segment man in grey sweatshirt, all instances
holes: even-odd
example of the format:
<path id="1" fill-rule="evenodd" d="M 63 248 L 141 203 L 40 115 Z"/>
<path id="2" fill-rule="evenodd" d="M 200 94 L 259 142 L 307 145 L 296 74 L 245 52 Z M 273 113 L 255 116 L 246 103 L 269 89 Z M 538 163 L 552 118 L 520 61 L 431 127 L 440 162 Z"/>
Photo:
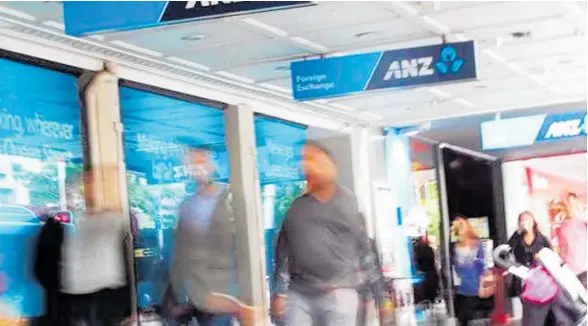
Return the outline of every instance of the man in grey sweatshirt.
<path id="1" fill-rule="evenodd" d="M 362 227 L 356 197 L 352 192 L 336 184 L 337 169 L 332 156 L 324 147 L 315 143 L 308 143 L 304 146 L 302 164 L 308 187 L 307 193 L 294 201 L 288 211 L 277 241 L 274 276 L 274 292 L 272 300 L 272 314 L 275 320 L 283 322 L 288 326 L 310 326 L 314 325 L 337 326 L 354 326 L 356 321 L 358 302 L 359 269 L 362 253 L 366 251 L 368 241 Z"/>

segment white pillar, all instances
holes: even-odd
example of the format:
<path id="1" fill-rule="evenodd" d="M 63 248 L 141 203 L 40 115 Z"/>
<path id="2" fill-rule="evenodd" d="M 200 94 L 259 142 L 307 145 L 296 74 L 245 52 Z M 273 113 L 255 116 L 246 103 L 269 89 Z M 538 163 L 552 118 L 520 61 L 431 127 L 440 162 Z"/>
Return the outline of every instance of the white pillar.
<path id="1" fill-rule="evenodd" d="M 260 313 L 256 316 L 254 325 L 269 325 L 268 309 L 267 286 L 265 280 L 265 259 L 264 251 L 259 249 L 264 247 L 264 239 L 260 193 L 260 186 L 257 165 L 256 146 L 254 124 L 254 117 L 252 109 L 246 105 L 232 105 L 225 109 L 225 132 L 230 165 L 230 183 L 232 191 L 234 208 L 237 214 L 236 220 L 237 234 L 238 278 L 241 291 L 241 298 L 246 304 L 261 308 Z"/>
<path id="2" fill-rule="evenodd" d="M 370 156 L 370 135 L 365 127 L 357 127 L 353 129 L 351 136 L 351 156 L 350 158 L 352 162 L 354 187 L 360 209 L 364 215 L 368 236 L 374 236 L 374 218 L 373 209 L 374 194 L 372 172 L 370 168 L 371 162 L 374 158 Z"/>
<path id="3" fill-rule="evenodd" d="M 119 95 L 118 78 L 113 70 L 115 70 L 115 66 L 109 65 L 109 69 L 89 75 L 82 75 L 79 81 L 83 93 L 84 105 L 84 116 L 86 125 L 85 142 L 86 149 L 85 166 L 90 168 L 94 176 L 92 186 L 98 209 L 119 212 L 124 219 L 126 230 L 128 237 L 125 244 L 128 256 L 127 266 L 130 270 L 130 281 L 132 318 L 136 317 L 137 302 L 133 256 L 133 247 L 131 239 L 129 211 L 127 195 L 126 172 L 123 149 L 121 115 L 119 103 Z"/>

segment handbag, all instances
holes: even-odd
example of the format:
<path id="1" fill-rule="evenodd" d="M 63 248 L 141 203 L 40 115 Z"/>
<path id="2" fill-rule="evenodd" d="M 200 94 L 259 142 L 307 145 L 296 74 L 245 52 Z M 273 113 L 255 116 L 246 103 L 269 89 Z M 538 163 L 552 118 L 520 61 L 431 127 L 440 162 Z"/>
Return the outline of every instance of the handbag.
<path id="1" fill-rule="evenodd" d="M 542 266 L 532 267 L 528 276 L 523 283 L 523 290 L 520 298 L 524 301 L 535 304 L 546 304 L 554 301 L 558 294 L 559 290 L 559 286 L 546 269 L 546 268 Z"/>
<path id="2" fill-rule="evenodd" d="M 480 283 L 478 293 L 478 297 L 485 299 L 490 297 L 494 295 L 496 282 L 495 275 L 492 271 L 493 270 L 487 269 L 483 274 L 480 279 Z"/>

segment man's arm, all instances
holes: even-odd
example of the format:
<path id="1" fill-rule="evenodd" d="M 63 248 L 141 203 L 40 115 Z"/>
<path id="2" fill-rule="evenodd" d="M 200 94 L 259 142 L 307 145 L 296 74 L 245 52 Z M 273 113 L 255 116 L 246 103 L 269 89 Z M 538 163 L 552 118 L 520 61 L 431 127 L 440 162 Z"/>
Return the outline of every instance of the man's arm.
<path id="1" fill-rule="evenodd" d="M 290 251 L 287 234 L 288 219 L 289 211 L 282 225 L 276 241 L 275 251 L 274 268 L 272 278 L 272 291 L 274 295 L 284 295 L 289 287 L 290 276 L 289 271 Z"/>

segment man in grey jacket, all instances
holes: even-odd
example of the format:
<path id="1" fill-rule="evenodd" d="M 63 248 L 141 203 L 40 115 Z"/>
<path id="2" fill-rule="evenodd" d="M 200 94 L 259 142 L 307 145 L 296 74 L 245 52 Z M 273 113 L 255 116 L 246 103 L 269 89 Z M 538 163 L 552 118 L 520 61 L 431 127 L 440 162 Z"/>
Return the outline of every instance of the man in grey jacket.
<path id="1" fill-rule="evenodd" d="M 362 253 L 368 251 L 368 240 L 363 230 L 356 198 L 352 192 L 336 184 L 337 169 L 332 156 L 328 150 L 316 143 L 309 143 L 304 145 L 302 164 L 308 187 L 307 193 L 294 201 L 288 211 L 277 241 L 273 289 L 277 289 L 272 298 L 272 313 L 275 320 L 285 322 L 286 326 L 310 326 L 314 325 L 337 326 L 355 326 L 357 321 L 359 273 L 359 267 L 362 262 Z"/>
<path id="2" fill-rule="evenodd" d="M 175 240 L 175 246 L 171 276 L 171 287 L 169 295 L 179 304 L 171 309 L 171 317 L 195 318 L 200 326 L 230 326 L 235 318 L 241 313 L 242 306 L 238 299 L 238 289 L 235 250 L 235 229 L 234 222 L 235 216 L 231 203 L 231 195 L 229 185 L 213 182 L 216 169 L 207 148 L 191 148 L 188 154 L 188 164 L 197 186 L 195 193 L 187 197 L 180 205 Z"/>

